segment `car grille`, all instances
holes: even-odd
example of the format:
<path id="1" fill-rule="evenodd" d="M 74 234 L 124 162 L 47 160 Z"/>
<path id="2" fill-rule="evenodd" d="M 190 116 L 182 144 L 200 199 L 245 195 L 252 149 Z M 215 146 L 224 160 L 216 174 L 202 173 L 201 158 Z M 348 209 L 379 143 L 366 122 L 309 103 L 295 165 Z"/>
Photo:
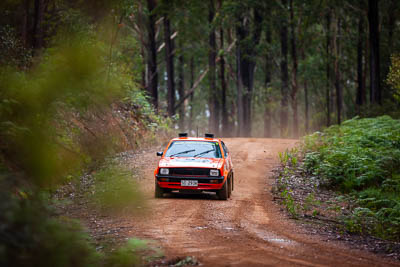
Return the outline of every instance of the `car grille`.
<path id="1" fill-rule="evenodd" d="M 168 182 L 173 182 L 178 183 L 182 182 L 180 181 L 186 179 L 184 178 L 170 178 L 169 177 Z M 195 179 L 197 180 L 199 184 L 203 184 L 210 183 L 210 180 L 212 179 Z M 221 180 L 218 180 L 218 182 L 213 182 L 216 183 L 222 183 L 223 181 L 223 179 L 219 179 Z"/>
<path id="2" fill-rule="evenodd" d="M 169 175 L 173 176 L 177 176 L 181 175 L 186 176 L 209 176 L 210 172 L 210 169 L 208 168 L 170 168 L 169 173 Z"/>

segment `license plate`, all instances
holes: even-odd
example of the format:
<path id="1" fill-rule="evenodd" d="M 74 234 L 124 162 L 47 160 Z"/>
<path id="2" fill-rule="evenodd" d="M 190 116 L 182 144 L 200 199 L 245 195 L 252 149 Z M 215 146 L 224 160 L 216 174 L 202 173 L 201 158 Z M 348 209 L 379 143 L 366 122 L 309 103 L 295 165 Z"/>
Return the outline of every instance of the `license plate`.
<path id="1" fill-rule="evenodd" d="M 181 186 L 198 186 L 198 181 L 196 180 L 181 180 Z"/>

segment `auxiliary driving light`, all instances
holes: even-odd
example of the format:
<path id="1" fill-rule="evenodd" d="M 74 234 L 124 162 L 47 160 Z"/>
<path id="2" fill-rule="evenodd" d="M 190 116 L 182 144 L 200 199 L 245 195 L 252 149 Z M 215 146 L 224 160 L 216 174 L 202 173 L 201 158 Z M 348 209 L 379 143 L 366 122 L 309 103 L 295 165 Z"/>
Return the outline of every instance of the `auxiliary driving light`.
<path id="1" fill-rule="evenodd" d="M 169 173 L 169 169 L 167 168 L 160 168 L 160 174 L 164 175 L 168 175 Z"/>
<path id="2" fill-rule="evenodd" d="M 219 171 L 217 170 L 210 170 L 210 176 L 219 176 Z"/>

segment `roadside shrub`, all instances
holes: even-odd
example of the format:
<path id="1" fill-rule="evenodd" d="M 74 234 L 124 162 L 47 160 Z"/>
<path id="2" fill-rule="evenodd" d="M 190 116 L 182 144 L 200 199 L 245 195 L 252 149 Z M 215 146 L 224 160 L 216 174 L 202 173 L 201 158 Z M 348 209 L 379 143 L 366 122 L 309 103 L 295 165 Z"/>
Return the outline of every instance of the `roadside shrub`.
<path id="1" fill-rule="evenodd" d="M 304 162 L 308 172 L 312 172 L 321 176 L 329 181 L 329 186 L 337 188 L 345 192 L 349 192 L 353 190 L 358 191 L 373 186 L 379 186 L 390 183 L 391 180 L 397 180 L 397 176 L 400 171 L 400 122 L 387 116 L 383 116 L 376 119 L 359 119 L 357 118 L 344 122 L 341 127 L 333 127 L 329 128 L 320 135 L 312 135 L 305 138 L 303 152 L 305 155 Z M 312 143 L 320 143 L 317 147 L 309 145 Z M 394 188 L 389 187 L 391 191 Z"/>
<path id="2" fill-rule="evenodd" d="M 83 230 L 77 222 L 64 218 L 51 217 L 52 211 L 47 201 L 48 195 L 44 194 L 34 194 L 30 189 L 16 188 L 12 186 L 11 174 L 2 169 L 0 174 L 0 266 L 86 266 L 95 265 L 98 261 L 100 256 L 88 242 L 88 236 Z"/>
<path id="3" fill-rule="evenodd" d="M 8 25 L 0 26 L 0 65 L 4 66 L 8 65 L 9 66 L 16 66 L 21 69 L 25 68 L 31 63 L 32 59 L 32 53 L 29 49 L 25 48 L 22 42 L 18 37 L 15 29 Z"/>
<path id="4" fill-rule="evenodd" d="M 120 166 L 113 164 L 109 164 L 97 171 L 93 176 L 94 183 L 88 190 L 89 197 L 96 206 L 104 211 L 121 212 L 129 212 L 134 211 L 136 206 L 143 206 L 143 199 L 132 177 L 131 171 L 127 170 Z"/>
<path id="5" fill-rule="evenodd" d="M 383 238 L 400 240 L 400 174 L 400 121 L 392 119 L 388 115 L 376 118 L 354 119 L 346 121 L 340 126 L 332 126 L 321 133 L 317 133 L 305 137 L 301 151 L 303 155 L 304 166 L 307 173 L 316 175 L 324 186 L 356 197 L 359 208 L 354 209 L 351 215 L 346 220 L 347 229 L 353 232 L 366 232 Z"/>

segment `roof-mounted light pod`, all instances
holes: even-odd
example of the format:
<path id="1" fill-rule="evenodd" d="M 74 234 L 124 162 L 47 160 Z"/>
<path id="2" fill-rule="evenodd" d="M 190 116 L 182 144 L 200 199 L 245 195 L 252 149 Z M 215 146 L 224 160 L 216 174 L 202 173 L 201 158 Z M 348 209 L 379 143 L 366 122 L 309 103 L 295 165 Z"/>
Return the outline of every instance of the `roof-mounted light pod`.
<path id="1" fill-rule="evenodd" d="M 205 133 L 205 138 L 212 138 L 210 139 L 214 138 L 214 134 L 209 133 Z"/>
<path id="2" fill-rule="evenodd" d="M 188 137 L 188 133 L 179 133 L 179 138 L 187 138 Z"/>

